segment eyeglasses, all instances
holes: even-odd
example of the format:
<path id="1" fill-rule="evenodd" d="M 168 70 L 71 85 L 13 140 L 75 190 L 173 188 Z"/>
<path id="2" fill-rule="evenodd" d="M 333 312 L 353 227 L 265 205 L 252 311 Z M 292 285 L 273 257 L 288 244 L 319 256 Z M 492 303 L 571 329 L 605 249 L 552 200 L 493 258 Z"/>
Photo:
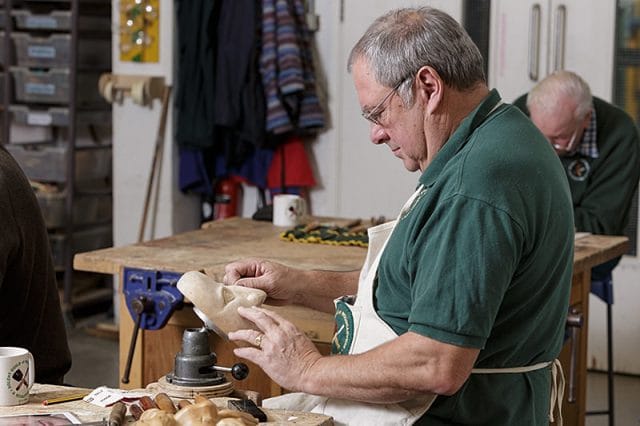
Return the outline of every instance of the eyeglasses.
<path id="1" fill-rule="evenodd" d="M 552 142 L 553 147 L 560 156 L 570 154 L 574 151 L 577 140 L 577 135 L 579 127 L 577 127 L 572 134 L 570 138 L 568 143 L 563 147 L 562 145 Z"/>
<path id="2" fill-rule="evenodd" d="M 384 105 L 386 101 L 390 99 L 403 83 L 409 79 L 405 78 L 398 83 L 396 85 L 381 101 L 368 111 L 363 111 L 361 114 L 365 119 L 376 125 L 381 125 L 380 120 L 381 114 L 385 111 Z"/>

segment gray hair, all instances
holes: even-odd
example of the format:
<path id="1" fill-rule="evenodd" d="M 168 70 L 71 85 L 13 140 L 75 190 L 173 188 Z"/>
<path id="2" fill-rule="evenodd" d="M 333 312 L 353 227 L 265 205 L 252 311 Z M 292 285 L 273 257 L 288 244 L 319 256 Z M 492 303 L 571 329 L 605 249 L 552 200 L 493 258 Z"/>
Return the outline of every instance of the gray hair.
<path id="1" fill-rule="evenodd" d="M 579 76 L 574 72 L 563 70 L 559 70 L 549 75 L 534 87 L 527 95 L 527 107 L 530 111 L 532 105 L 551 112 L 559 97 L 564 96 L 574 101 L 576 105 L 576 109 L 574 115 L 577 120 L 584 118 L 592 109 L 592 95 L 588 84 Z"/>
<path id="2" fill-rule="evenodd" d="M 406 84 L 422 66 L 432 66 L 447 85 L 461 91 L 468 90 L 480 82 L 486 83 L 481 53 L 464 29 L 449 15 L 437 9 L 429 7 L 418 7 L 393 10 L 375 20 L 352 49 L 349 57 L 347 70 L 351 72 L 353 63 L 358 59 L 363 58 L 371 68 L 378 83 L 392 88 L 404 80 L 397 92 L 406 104 L 413 104 L 412 85 Z"/>

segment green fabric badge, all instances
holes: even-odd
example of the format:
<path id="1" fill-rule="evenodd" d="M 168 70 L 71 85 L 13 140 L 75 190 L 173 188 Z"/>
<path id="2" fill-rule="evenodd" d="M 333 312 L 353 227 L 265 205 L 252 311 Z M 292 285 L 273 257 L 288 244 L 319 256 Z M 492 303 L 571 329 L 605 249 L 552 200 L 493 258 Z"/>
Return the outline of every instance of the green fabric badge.
<path id="1" fill-rule="evenodd" d="M 279 237 L 284 240 L 308 243 L 312 243 L 336 245 L 343 245 L 368 247 L 368 236 L 366 230 L 353 231 L 345 227 L 329 226 L 317 226 L 310 229 L 307 225 L 299 225 L 282 233 Z"/>
<path id="2" fill-rule="evenodd" d="M 353 315 L 349 306 L 346 302 L 341 300 L 336 303 L 335 324 L 335 333 L 332 340 L 331 351 L 332 354 L 348 354 L 352 344 L 354 336 L 354 324 Z"/>

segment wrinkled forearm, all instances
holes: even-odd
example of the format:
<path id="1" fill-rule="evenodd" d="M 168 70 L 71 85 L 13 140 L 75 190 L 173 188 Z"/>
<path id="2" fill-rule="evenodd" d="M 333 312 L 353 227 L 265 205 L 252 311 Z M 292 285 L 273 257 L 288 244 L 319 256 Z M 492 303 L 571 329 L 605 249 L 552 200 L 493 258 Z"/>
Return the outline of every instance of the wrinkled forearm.
<path id="1" fill-rule="evenodd" d="M 309 307 L 320 311 L 333 313 L 334 309 L 333 300 L 341 296 L 356 294 L 358 285 L 359 271 L 340 272 L 330 271 L 317 271 L 300 271 L 299 281 L 297 285 L 298 289 L 294 298 L 294 303 Z"/>
<path id="2" fill-rule="evenodd" d="M 403 401 L 428 393 L 449 395 L 455 393 L 467 379 L 477 356 L 478 350 L 458 347 L 441 343 L 413 333 L 407 333 L 368 352 L 357 355 L 333 356 L 320 358 L 309 370 L 301 385 L 301 390 L 308 393 L 345 399 L 376 403 L 390 403 Z"/>

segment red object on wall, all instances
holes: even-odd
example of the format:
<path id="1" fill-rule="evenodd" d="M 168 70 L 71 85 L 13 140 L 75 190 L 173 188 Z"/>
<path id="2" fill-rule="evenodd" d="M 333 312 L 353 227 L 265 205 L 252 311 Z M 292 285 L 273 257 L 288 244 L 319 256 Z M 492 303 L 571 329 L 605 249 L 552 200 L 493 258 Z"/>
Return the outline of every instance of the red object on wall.
<path id="1" fill-rule="evenodd" d="M 218 181 L 215 188 L 215 192 L 213 218 L 215 220 L 224 219 L 230 217 L 237 216 L 237 212 L 240 188 L 240 183 L 231 178 L 226 178 Z"/>
<path id="2" fill-rule="evenodd" d="M 314 187 L 316 183 L 311 165 L 303 142 L 301 138 L 297 136 L 292 136 L 284 143 L 279 145 L 276 149 L 274 153 L 273 159 L 267 174 L 267 187 L 270 189 L 280 189 L 283 187 Z"/>

